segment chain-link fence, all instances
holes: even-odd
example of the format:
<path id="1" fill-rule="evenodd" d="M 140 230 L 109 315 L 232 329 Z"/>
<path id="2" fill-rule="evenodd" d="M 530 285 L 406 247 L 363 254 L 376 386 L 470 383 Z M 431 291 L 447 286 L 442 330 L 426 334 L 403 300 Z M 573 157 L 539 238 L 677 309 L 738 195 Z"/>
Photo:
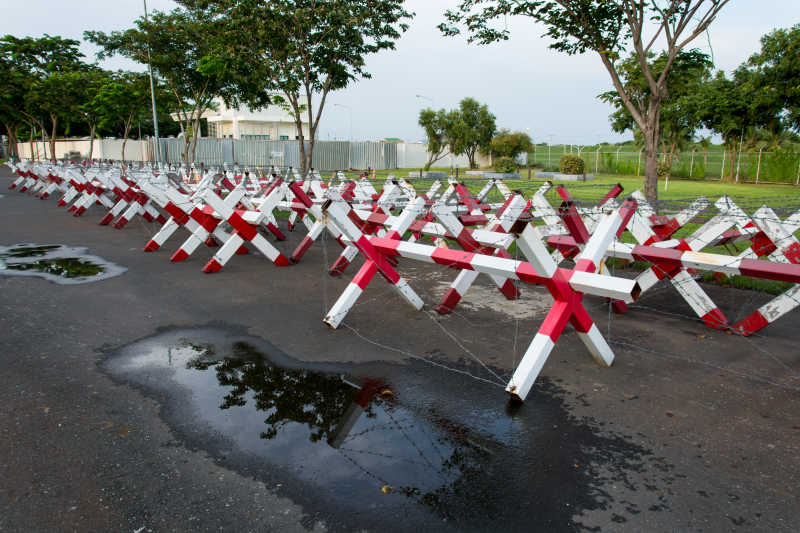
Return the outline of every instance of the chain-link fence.
<path id="1" fill-rule="evenodd" d="M 771 151 L 763 150 L 746 150 L 731 152 L 715 148 L 706 151 L 700 149 L 675 153 L 672 159 L 670 175 L 676 178 L 704 180 L 720 180 L 723 176 L 734 181 L 749 183 L 792 183 L 797 184 L 800 179 L 800 152 L 789 149 Z M 537 145 L 535 150 L 529 154 L 529 162 L 549 170 L 557 169 L 561 157 L 566 154 L 578 155 L 584 160 L 586 172 L 641 176 L 645 174 L 645 156 L 643 150 L 631 151 L 629 147 L 620 148 L 615 150 L 601 147 L 586 149 L 581 147 L 565 145 L 547 146 Z M 659 159 L 663 160 L 663 154 L 659 154 Z"/>

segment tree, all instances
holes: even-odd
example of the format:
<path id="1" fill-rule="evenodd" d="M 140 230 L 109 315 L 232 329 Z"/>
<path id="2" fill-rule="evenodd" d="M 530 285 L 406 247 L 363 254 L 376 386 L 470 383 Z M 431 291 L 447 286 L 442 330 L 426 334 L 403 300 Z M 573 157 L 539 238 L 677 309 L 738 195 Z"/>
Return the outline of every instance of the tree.
<path id="1" fill-rule="evenodd" d="M 443 109 L 435 111 L 429 107 L 420 111 L 418 122 L 425 130 L 427 145 L 428 160 L 425 166 L 425 170 L 429 170 L 433 163 L 443 158 L 447 153 L 448 144 L 446 135 L 449 127 L 448 113 Z"/>
<path id="2" fill-rule="evenodd" d="M 66 83 L 81 87 L 82 93 L 81 102 L 74 111 L 75 116 L 80 117 L 86 124 L 89 130 L 90 146 L 87 159 L 92 160 L 93 156 L 94 139 L 96 134 L 97 127 L 101 117 L 101 110 L 97 97 L 102 87 L 110 81 L 110 73 L 102 70 L 94 70 L 85 72 L 70 73 Z"/>
<path id="3" fill-rule="evenodd" d="M 510 132 L 507 128 L 499 131 L 497 135 L 491 140 L 491 149 L 493 153 L 499 156 L 504 157 L 516 158 L 520 154 L 527 153 L 534 149 L 529 135 L 524 132 Z"/>
<path id="4" fill-rule="evenodd" d="M 697 115 L 703 126 L 712 130 L 722 136 L 724 145 L 730 157 L 729 174 L 727 178 L 731 181 L 735 175 L 735 164 L 741 140 L 747 128 L 757 126 L 776 126 L 779 120 L 775 101 L 770 92 L 759 88 L 754 77 L 747 70 L 740 68 L 734 74 L 733 79 L 728 79 L 724 73 L 720 72 L 711 80 L 701 85 L 692 97 Z"/>
<path id="5" fill-rule="evenodd" d="M 768 89 L 780 104 L 786 125 L 796 131 L 800 131 L 800 23 L 788 29 L 778 29 L 761 37 L 761 50 L 749 58 L 745 67 L 756 76 L 758 85 Z"/>
<path id="6" fill-rule="evenodd" d="M 179 0 L 186 8 L 203 10 L 222 24 L 214 51 L 207 57 L 206 66 L 215 72 L 225 72 L 231 81 L 232 90 L 223 94 L 226 102 L 237 101 L 246 103 L 251 109 L 261 107 L 268 100 L 263 93 L 265 88 L 278 93 L 274 101 L 285 106 L 295 120 L 303 174 L 311 167 L 316 134 L 328 94 L 333 91 L 345 88 L 351 81 L 372 76 L 365 70 L 365 56 L 387 49 L 394 49 L 395 42 L 408 27 L 404 20 L 413 16 L 403 8 L 403 0 L 274 0 L 267 2 L 256 0 Z M 302 119 L 304 114 L 308 121 L 308 149 Z"/>
<path id="7" fill-rule="evenodd" d="M 113 129 L 122 133 L 123 140 L 121 158 L 125 160 L 125 148 L 132 126 L 136 120 L 149 115 L 151 103 L 149 79 L 147 74 L 128 72 L 118 72 L 98 89 L 97 93 L 90 105 L 97 115 L 100 127 L 106 129 Z"/>
<path id="8" fill-rule="evenodd" d="M 72 121 L 80 111 L 81 105 L 85 103 L 87 98 L 86 83 L 87 72 L 74 72 L 60 71 L 34 81 L 26 96 L 26 108 L 29 115 L 37 118 L 41 114 L 46 114 L 50 122 L 49 145 L 51 159 L 56 157 L 55 146 L 59 123 Z M 44 124 L 39 122 L 43 128 Z"/>
<path id="9" fill-rule="evenodd" d="M 488 106 L 479 104 L 475 99 L 468 97 L 461 100 L 459 108 L 448 113 L 448 126 L 447 136 L 450 152 L 456 155 L 466 154 L 471 168 L 478 168 L 475 159 L 476 151 L 488 152 L 496 129 L 495 116 L 489 112 Z"/>
<path id="10" fill-rule="evenodd" d="M 662 100 L 659 125 L 663 159 L 670 166 L 676 151 L 688 145 L 700 124 L 689 97 L 695 93 L 703 83 L 709 80 L 711 75 L 711 61 L 707 55 L 698 50 L 681 51 L 676 55 L 666 81 L 669 89 Z M 626 93 L 638 107 L 643 107 L 650 97 L 650 88 L 637 57 L 632 56 L 619 63 L 617 68 Z M 616 109 L 610 116 L 613 130 L 622 133 L 629 130 L 636 131 L 637 124 L 617 91 L 610 91 L 598 95 L 601 100 L 611 103 Z M 659 76 L 669 58 L 663 53 L 656 58 L 648 57 L 648 64 L 654 76 Z"/>
<path id="11" fill-rule="evenodd" d="M 28 87 L 28 77 L 24 71 L 20 70 L 11 57 L 3 48 L 4 43 L 0 40 L 0 77 L 3 81 L 3 86 L 0 92 L 0 122 L 2 122 L 7 134 L 10 155 L 18 159 L 19 155 L 17 141 L 20 127 L 26 122 L 26 118 L 22 111 Z"/>
<path id="12" fill-rule="evenodd" d="M 41 38 L 24 37 L 20 38 L 10 35 L 0 38 L 0 74 L 2 74 L 3 88 L 0 92 L 0 117 L 6 129 L 13 152 L 18 156 L 16 140 L 19 129 L 26 122 L 30 128 L 30 140 L 33 145 L 33 127 L 38 124 L 44 134 L 45 129 L 42 117 L 43 112 L 29 96 L 34 85 L 52 74 L 85 70 L 89 67 L 82 62 L 83 55 L 78 50 L 79 41 L 44 34 Z M 40 84 L 39 90 L 45 90 Z"/>
<path id="13" fill-rule="evenodd" d="M 704 158 L 703 163 L 705 167 L 707 164 L 708 148 L 712 145 L 711 140 L 711 136 L 701 136 L 697 141 L 696 145 L 702 149 Z"/>
<path id="14" fill-rule="evenodd" d="M 446 12 L 446 22 L 438 26 L 445 35 L 456 35 L 460 33 L 460 25 L 464 24 L 469 34 L 468 41 L 486 44 L 510 38 L 507 28 L 500 30 L 490 26 L 494 20 L 511 15 L 528 16 L 548 27 L 546 33 L 553 41 L 550 48 L 572 55 L 591 51 L 597 53 L 624 105 L 643 134 L 645 150 L 645 194 L 650 201 L 657 201 L 657 157 L 659 141 L 661 104 L 667 96 L 667 77 L 678 53 L 700 34 L 704 33 L 728 0 L 461 0 L 457 8 Z M 626 91 L 619 69 L 619 57 L 629 49 L 639 63 L 650 91 L 647 100 L 636 103 Z M 647 59 L 652 52 L 658 55 L 663 52 L 666 58 L 660 74 L 654 73 Z M 654 27 L 648 25 L 652 20 Z"/>
<path id="15" fill-rule="evenodd" d="M 164 83 L 172 98 L 173 108 L 187 135 L 183 158 L 187 162 L 194 162 L 197 139 L 200 135 L 200 123 L 203 113 L 214 107 L 214 100 L 219 97 L 228 82 L 225 72 L 215 69 L 201 68 L 201 61 L 211 53 L 212 44 L 222 23 L 213 19 L 201 10 L 179 8 L 167 13 L 155 11 L 148 20 L 140 18 L 135 21 L 136 27 L 108 34 L 97 31 L 85 31 L 84 37 L 103 49 L 97 54 L 100 59 L 119 54 L 145 65 L 149 62 L 157 75 Z"/>

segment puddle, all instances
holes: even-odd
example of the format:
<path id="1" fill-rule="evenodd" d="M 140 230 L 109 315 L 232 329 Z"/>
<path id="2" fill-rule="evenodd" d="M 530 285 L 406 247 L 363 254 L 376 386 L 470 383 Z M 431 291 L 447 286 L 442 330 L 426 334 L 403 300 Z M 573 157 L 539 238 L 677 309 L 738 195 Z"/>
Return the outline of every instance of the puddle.
<path id="1" fill-rule="evenodd" d="M 7 275 L 34 275 L 61 284 L 76 284 L 92 282 L 117 276 L 124 273 L 127 269 L 99 257 L 87 254 L 87 248 L 61 245 L 44 245 L 29 243 L 6 246 L 0 246 L 0 274 Z"/>
<path id="2" fill-rule="evenodd" d="M 117 379 L 131 384 L 162 402 L 164 417 L 184 446 L 205 451 L 226 467 L 262 481 L 301 504 L 313 520 L 322 520 L 333 529 L 407 529 L 480 530 L 499 527 L 532 531 L 581 530 L 581 513 L 609 509 L 620 496 L 648 506 L 664 502 L 659 478 L 666 476 L 664 460 L 640 445 L 570 414 L 565 392 L 543 378 L 522 408 L 509 406 L 502 390 L 416 361 L 405 366 L 379 363 L 357 365 L 301 364 L 263 340 L 222 328 L 171 330 L 122 348 L 103 363 L 104 369 Z M 639 512 L 628 503 L 617 512 Z"/>

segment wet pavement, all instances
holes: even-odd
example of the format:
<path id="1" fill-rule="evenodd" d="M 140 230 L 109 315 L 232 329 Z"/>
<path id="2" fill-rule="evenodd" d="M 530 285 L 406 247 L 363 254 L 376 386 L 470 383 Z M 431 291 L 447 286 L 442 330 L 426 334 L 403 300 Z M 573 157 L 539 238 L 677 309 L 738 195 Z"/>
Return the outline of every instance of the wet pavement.
<path id="1" fill-rule="evenodd" d="M 528 520 L 533 507 L 537 518 L 529 530 L 547 531 L 577 529 L 573 515 L 606 506 L 612 500 L 602 487 L 609 481 L 631 486 L 628 472 L 645 473 L 653 479 L 649 497 L 651 508 L 665 505 L 663 494 L 672 466 L 629 438 L 603 430 L 589 420 L 573 417 L 565 404 L 564 391 L 545 378 L 530 399 L 536 409 L 507 404 L 500 390 L 476 396 L 472 403 L 440 401 L 473 385 L 469 378 L 431 369 L 418 362 L 409 365 L 377 364 L 307 364 L 294 360 L 264 340 L 219 328 L 174 329 L 132 344 L 112 354 L 102 367 L 114 377 L 161 401 L 164 418 L 186 444 L 204 450 L 229 468 L 261 479 L 320 515 L 328 525 L 350 530 L 403 523 L 403 528 L 481 530 L 499 526 L 513 529 Z M 626 512 L 640 513 L 635 503 Z"/>
<path id="2" fill-rule="evenodd" d="M 20 243 L 9 246 L 0 246 L 0 275 L 27 275 L 38 276 L 59 284 L 78 284 L 99 281 L 123 274 L 127 269 L 86 253 L 86 248 L 57 245 L 43 245 L 32 243 Z"/>
<path id="3" fill-rule="evenodd" d="M 320 319 L 350 278 L 326 277 L 324 267 L 338 255 L 338 245 L 314 245 L 300 264 L 280 269 L 255 254 L 237 256 L 217 275 L 199 271 L 213 250 L 201 249 L 185 263 L 171 264 L 167 259 L 183 238 L 175 236 L 162 251 L 146 254 L 140 251 L 156 227 L 136 219 L 121 231 L 95 225 L 103 213 L 95 207 L 77 219 L 50 202 L 14 192 L 5 196 L 0 213 L 0 245 L 39 243 L 81 247 L 128 272 L 101 282 L 60 286 L 32 277 L 0 277 L 0 531 L 423 530 L 626 531 L 794 531 L 798 529 L 799 337 L 792 314 L 749 340 L 711 330 L 689 317 L 690 309 L 668 288 L 657 287 L 623 316 L 609 315 L 601 299 L 587 299 L 592 314 L 618 355 L 613 368 L 598 368 L 572 332 L 561 337 L 526 404 L 510 406 L 501 387 L 548 309 L 546 292 L 525 287 L 523 299 L 508 306 L 482 281 L 453 315 L 444 318 L 408 310 L 381 280 L 372 283 L 339 330 L 331 332 Z M 403 262 L 400 267 L 429 305 L 456 272 Z M 770 296 L 711 286 L 707 290 L 731 318 L 750 311 Z M 292 234 L 281 250 L 291 250 L 301 236 Z"/>

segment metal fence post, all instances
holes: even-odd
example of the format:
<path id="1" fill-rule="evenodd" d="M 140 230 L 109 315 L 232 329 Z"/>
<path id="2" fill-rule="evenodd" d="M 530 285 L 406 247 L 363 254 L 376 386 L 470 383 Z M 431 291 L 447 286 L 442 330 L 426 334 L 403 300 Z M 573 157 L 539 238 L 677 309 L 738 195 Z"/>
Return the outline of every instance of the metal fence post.
<path id="1" fill-rule="evenodd" d="M 798 167 L 798 172 L 796 181 L 795 185 L 796 185 L 800 184 L 800 162 L 799 160 Z"/>
<path id="2" fill-rule="evenodd" d="M 722 160 L 722 164 L 720 176 L 720 180 L 721 182 L 724 178 L 724 173 L 726 158 L 726 150 L 723 150 Z"/>
<path id="3" fill-rule="evenodd" d="M 761 159 L 761 158 L 763 147 L 759 149 L 759 150 L 757 166 L 756 181 L 755 179 L 756 185 L 759 181 Z"/>
<path id="4" fill-rule="evenodd" d="M 693 149 L 692 154 L 691 152 L 690 169 L 689 176 L 687 177 L 692 178 L 693 176 L 693 162 L 696 149 Z"/>
<path id="5" fill-rule="evenodd" d="M 643 148 L 639 151 L 638 155 L 637 166 L 637 177 L 641 176 L 640 175 L 641 156 L 643 149 Z"/>

